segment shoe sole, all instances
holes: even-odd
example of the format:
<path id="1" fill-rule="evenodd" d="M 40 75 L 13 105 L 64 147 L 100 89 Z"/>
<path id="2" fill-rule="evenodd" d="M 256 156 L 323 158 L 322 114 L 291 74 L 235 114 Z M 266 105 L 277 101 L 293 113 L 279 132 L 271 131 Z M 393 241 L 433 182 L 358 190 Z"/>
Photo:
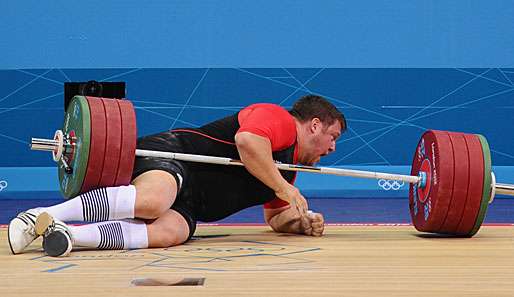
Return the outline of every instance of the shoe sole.
<path id="1" fill-rule="evenodd" d="M 44 235 L 50 225 L 51 226 L 54 222 L 54 221 L 53 217 L 49 214 L 45 212 L 42 212 L 37 218 L 35 224 L 35 231 L 37 235 Z"/>
<path id="2" fill-rule="evenodd" d="M 47 235 L 43 238 L 43 248 L 45 252 L 48 256 L 57 257 L 69 254 L 68 253 L 69 243 L 67 236 L 63 232 L 59 231 L 55 231 Z"/>
<path id="3" fill-rule="evenodd" d="M 12 247 L 12 246 L 9 233 L 11 223 L 10 225 L 9 223 L 8 230 L 8 240 L 10 249 L 12 254 L 15 255 L 18 253 L 15 253 Z"/>

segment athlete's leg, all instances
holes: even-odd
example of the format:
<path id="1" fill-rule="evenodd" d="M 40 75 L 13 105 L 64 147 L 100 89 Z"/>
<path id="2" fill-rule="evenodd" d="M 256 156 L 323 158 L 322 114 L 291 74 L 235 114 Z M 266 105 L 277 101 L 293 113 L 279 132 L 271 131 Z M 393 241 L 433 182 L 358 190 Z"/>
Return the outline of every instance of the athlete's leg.
<path id="1" fill-rule="evenodd" d="M 190 228 L 185 218 L 179 213 L 173 209 L 169 209 L 157 219 L 144 221 L 135 219 L 128 219 L 124 220 L 95 223 L 78 226 L 69 226 L 57 219 L 53 218 L 47 213 L 40 215 L 36 224 L 36 229 L 43 228 L 44 237 L 43 242 L 43 247 L 46 253 L 51 256 L 67 256 L 71 251 L 73 247 L 87 247 L 97 249 L 133 249 L 167 247 L 178 245 L 183 243 L 189 239 L 190 235 Z"/>

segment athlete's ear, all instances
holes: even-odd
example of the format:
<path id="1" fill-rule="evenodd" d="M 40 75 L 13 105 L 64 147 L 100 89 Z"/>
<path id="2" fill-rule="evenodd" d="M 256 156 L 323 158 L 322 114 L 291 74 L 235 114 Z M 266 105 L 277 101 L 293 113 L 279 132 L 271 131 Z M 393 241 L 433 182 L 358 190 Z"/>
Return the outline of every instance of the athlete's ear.
<path id="1" fill-rule="evenodd" d="M 310 129 L 312 133 L 316 132 L 317 130 L 322 128 L 322 123 L 320 119 L 316 117 L 314 118 L 312 118 L 310 122 Z"/>

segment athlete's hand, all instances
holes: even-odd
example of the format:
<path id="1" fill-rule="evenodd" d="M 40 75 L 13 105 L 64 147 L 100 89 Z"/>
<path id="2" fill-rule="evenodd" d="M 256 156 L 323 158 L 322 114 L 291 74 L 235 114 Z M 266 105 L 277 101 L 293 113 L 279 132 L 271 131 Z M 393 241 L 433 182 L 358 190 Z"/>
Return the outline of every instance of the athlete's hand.
<path id="1" fill-rule="evenodd" d="M 317 213 L 310 211 L 308 211 L 306 215 L 302 215 L 300 218 L 303 231 L 304 234 L 311 236 L 315 236 L 317 237 L 322 236 L 324 229 L 324 218 L 322 214 L 321 213 Z"/>
<path id="2" fill-rule="evenodd" d="M 308 206 L 307 201 L 300 192 L 297 188 L 290 184 L 286 184 L 286 186 L 280 190 L 275 193 L 277 198 L 281 199 L 290 203 L 291 206 L 296 208 L 301 216 L 307 215 Z"/>

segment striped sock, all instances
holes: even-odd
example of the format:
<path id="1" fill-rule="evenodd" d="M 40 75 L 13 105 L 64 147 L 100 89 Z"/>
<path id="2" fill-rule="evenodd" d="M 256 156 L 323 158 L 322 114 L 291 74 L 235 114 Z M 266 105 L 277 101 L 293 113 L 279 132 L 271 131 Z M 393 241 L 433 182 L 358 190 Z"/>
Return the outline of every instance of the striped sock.
<path id="1" fill-rule="evenodd" d="M 105 250 L 107 249 L 114 250 L 148 248 L 148 240 L 146 224 L 140 220 L 128 220 L 113 221 L 97 223 L 79 226 L 69 226 L 72 235 L 74 246 L 90 247 Z"/>
<path id="2" fill-rule="evenodd" d="M 82 194 L 74 198 L 60 204 L 42 209 L 61 221 L 77 221 L 96 222 L 121 219 L 130 218 L 134 218 L 134 211 L 136 195 L 136 190 L 134 185 L 103 188 L 96 189 Z"/>

